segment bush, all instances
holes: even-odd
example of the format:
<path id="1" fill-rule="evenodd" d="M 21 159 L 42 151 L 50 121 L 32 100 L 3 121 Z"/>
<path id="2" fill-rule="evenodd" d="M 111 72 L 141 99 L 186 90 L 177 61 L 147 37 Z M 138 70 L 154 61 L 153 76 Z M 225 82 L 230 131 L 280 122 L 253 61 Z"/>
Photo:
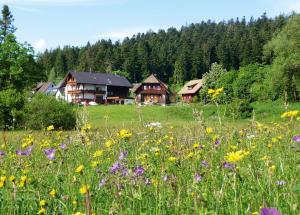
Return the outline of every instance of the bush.
<path id="1" fill-rule="evenodd" d="M 55 128 L 67 129 L 71 129 L 75 127 L 76 121 L 76 113 L 71 105 L 63 101 L 57 101 L 54 97 L 48 96 L 41 94 L 37 94 L 26 104 L 25 111 L 25 127 L 32 129 L 42 129 L 50 125 L 54 125 Z"/>
<path id="2" fill-rule="evenodd" d="M 252 116 L 253 108 L 248 100 L 240 99 L 234 99 L 232 103 L 228 105 L 228 110 L 227 115 L 231 116 L 234 119 L 243 119 L 248 118 Z"/>
<path id="3" fill-rule="evenodd" d="M 8 90 L 4 90 L 0 91 L 0 129 L 9 129 L 13 127 L 17 127 L 17 125 L 20 125 L 23 119 L 23 114 L 22 109 L 24 105 L 24 98 L 22 94 L 14 89 L 6 89 Z"/>

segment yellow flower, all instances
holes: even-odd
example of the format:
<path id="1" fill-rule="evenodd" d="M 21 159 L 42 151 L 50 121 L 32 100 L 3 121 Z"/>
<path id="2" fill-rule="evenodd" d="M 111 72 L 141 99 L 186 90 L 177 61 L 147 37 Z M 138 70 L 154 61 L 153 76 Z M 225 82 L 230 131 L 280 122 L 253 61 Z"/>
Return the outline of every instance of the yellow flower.
<path id="1" fill-rule="evenodd" d="M 75 212 L 77 213 L 73 213 L 72 215 L 84 215 L 86 214 L 79 212 Z"/>
<path id="2" fill-rule="evenodd" d="M 14 177 L 13 175 L 9 177 L 9 180 L 12 182 L 16 181 L 15 180 L 15 175 Z"/>
<path id="3" fill-rule="evenodd" d="M 158 156 L 160 155 L 160 149 L 158 147 L 154 147 L 151 149 L 157 157 Z"/>
<path id="4" fill-rule="evenodd" d="M 49 194 L 53 197 L 57 196 L 56 195 L 56 190 L 54 189 L 52 189 Z"/>
<path id="5" fill-rule="evenodd" d="M 105 146 L 108 148 L 110 148 L 114 143 L 114 141 L 112 140 L 108 140 L 105 142 Z"/>
<path id="6" fill-rule="evenodd" d="M 92 161 L 90 165 L 92 167 L 96 167 L 101 163 L 98 161 Z"/>
<path id="7" fill-rule="evenodd" d="M 208 94 L 214 94 L 215 92 L 215 90 L 213 89 L 208 89 Z"/>
<path id="8" fill-rule="evenodd" d="M 47 204 L 46 200 L 41 200 L 39 203 L 40 206 L 42 207 L 46 205 Z"/>
<path id="9" fill-rule="evenodd" d="M 133 135 L 132 134 L 129 130 L 124 129 L 120 130 L 117 134 L 117 136 L 124 139 L 129 138 Z"/>
<path id="10" fill-rule="evenodd" d="M 1 181 L 0 182 L 0 188 L 3 188 L 5 184 L 5 182 Z"/>
<path id="11" fill-rule="evenodd" d="M 194 143 L 193 146 L 195 149 L 198 149 L 200 145 L 199 143 Z"/>
<path id="12" fill-rule="evenodd" d="M 94 158 L 99 157 L 101 157 L 103 154 L 103 150 L 99 150 L 95 151 L 95 152 L 93 156 Z"/>
<path id="13" fill-rule="evenodd" d="M 1 176 L 0 179 L 0 181 L 5 182 L 7 178 L 6 176 Z"/>
<path id="14" fill-rule="evenodd" d="M 175 162 L 176 161 L 176 157 L 170 157 L 167 159 L 171 162 Z"/>
<path id="15" fill-rule="evenodd" d="M 206 133 L 209 134 L 210 134 L 214 131 L 213 130 L 211 127 L 207 127 L 206 129 Z"/>
<path id="16" fill-rule="evenodd" d="M 270 143 L 266 146 L 269 148 L 272 148 L 273 145 Z"/>
<path id="17" fill-rule="evenodd" d="M 51 131 L 54 130 L 54 126 L 52 125 L 48 126 L 46 129 L 47 131 Z"/>
<path id="18" fill-rule="evenodd" d="M 82 173 L 84 168 L 84 167 L 85 166 L 81 165 L 77 167 L 75 171 L 77 173 Z"/>
<path id="19" fill-rule="evenodd" d="M 192 158 L 194 155 L 193 151 L 192 153 L 191 151 L 187 156 L 188 158 Z"/>
<path id="20" fill-rule="evenodd" d="M 84 194 L 83 195 L 87 193 L 88 192 L 88 188 L 90 188 L 86 185 L 83 185 L 79 190 L 80 194 Z"/>
<path id="21" fill-rule="evenodd" d="M 156 178 L 152 178 L 151 181 L 151 183 L 155 186 L 159 185 L 158 184 L 158 180 Z"/>
<path id="22" fill-rule="evenodd" d="M 224 90 L 223 86 L 222 88 L 219 88 L 215 90 L 213 89 L 208 89 L 208 94 L 212 96 L 214 98 L 218 96 L 218 95 L 224 91 Z"/>
<path id="23" fill-rule="evenodd" d="M 277 166 L 273 165 L 269 167 L 269 171 L 272 172 L 277 168 L 275 167 Z"/>
<path id="24" fill-rule="evenodd" d="M 46 209 L 42 207 L 38 212 L 37 214 L 39 215 L 40 214 L 45 214 L 46 213 Z"/>
<path id="25" fill-rule="evenodd" d="M 81 132 L 84 134 L 89 130 L 91 129 L 91 124 L 87 123 L 81 128 Z"/>
<path id="26" fill-rule="evenodd" d="M 292 110 L 294 111 L 289 111 L 285 112 L 280 116 L 283 118 L 293 118 L 298 116 L 299 111 L 297 110 Z"/>
<path id="27" fill-rule="evenodd" d="M 244 158 L 245 154 L 244 155 L 244 151 L 241 150 L 236 152 L 231 152 L 227 153 L 226 157 L 225 155 L 225 160 L 230 163 L 235 163 L 239 161 Z"/>
<path id="28" fill-rule="evenodd" d="M 27 176 L 21 176 L 20 182 L 19 183 L 19 187 L 22 188 L 26 185 L 27 180 Z"/>

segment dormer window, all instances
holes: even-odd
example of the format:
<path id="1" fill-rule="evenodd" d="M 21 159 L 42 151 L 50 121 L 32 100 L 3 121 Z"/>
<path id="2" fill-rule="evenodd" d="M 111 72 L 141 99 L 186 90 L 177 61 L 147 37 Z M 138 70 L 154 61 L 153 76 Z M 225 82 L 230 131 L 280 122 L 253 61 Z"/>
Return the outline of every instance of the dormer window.
<path id="1" fill-rule="evenodd" d="M 193 85 L 188 86 L 188 90 L 191 90 L 197 85 L 195 84 Z"/>

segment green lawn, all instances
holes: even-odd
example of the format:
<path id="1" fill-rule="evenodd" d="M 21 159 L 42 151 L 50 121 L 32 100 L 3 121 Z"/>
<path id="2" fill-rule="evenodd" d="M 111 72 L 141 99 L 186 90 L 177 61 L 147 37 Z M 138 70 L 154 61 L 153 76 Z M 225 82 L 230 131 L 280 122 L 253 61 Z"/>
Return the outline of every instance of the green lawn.
<path id="1" fill-rule="evenodd" d="M 203 118 L 206 122 L 206 123 L 214 125 L 219 123 L 217 107 L 214 105 L 197 105 L 177 104 L 179 105 L 161 106 L 150 106 L 124 105 L 94 106 L 87 107 L 87 109 L 89 120 L 93 126 L 98 128 L 109 127 L 120 127 L 135 126 L 141 123 L 144 124 L 150 122 L 160 122 L 164 124 L 171 124 L 175 126 L 180 126 L 183 124 L 192 124 L 197 121 L 199 121 L 199 114 L 196 114 L 193 110 L 199 111 L 203 111 Z M 255 120 L 265 122 L 269 122 L 281 120 L 279 116 L 286 110 L 283 102 L 277 101 L 275 102 L 265 102 L 263 103 L 259 102 L 253 103 Z M 219 113 L 222 122 L 226 122 L 226 124 L 239 125 L 247 124 L 253 118 L 235 120 L 229 117 L 228 108 L 225 104 L 219 107 Z M 295 103 L 288 105 L 288 110 L 296 109 L 300 109 L 300 103 Z"/>

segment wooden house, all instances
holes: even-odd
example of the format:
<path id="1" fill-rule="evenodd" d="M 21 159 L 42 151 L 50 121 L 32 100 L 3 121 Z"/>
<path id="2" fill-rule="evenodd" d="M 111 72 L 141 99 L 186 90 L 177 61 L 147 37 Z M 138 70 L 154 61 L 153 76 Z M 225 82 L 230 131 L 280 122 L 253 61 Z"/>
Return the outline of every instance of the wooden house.
<path id="1" fill-rule="evenodd" d="M 158 79 L 155 75 L 152 74 L 141 83 L 137 85 L 134 86 L 136 87 L 132 90 L 135 94 L 135 99 L 136 103 L 141 104 L 157 104 L 164 105 L 169 103 L 170 101 L 170 92 L 167 85 Z"/>
<path id="2" fill-rule="evenodd" d="M 131 85 L 128 80 L 124 77 L 118 75 L 105 73 L 87 72 L 68 72 L 64 79 L 57 88 L 58 88 L 57 95 L 55 96 L 62 98 L 67 101 L 73 103 L 89 104 L 90 103 L 96 104 L 113 103 L 124 103 L 124 100 L 127 98 Z"/>
<path id="3" fill-rule="evenodd" d="M 177 94 L 181 96 L 181 100 L 184 102 L 188 102 L 189 103 L 193 101 L 194 97 L 198 95 L 199 91 L 203 85 L 203 80 L 201 79 L 197 79 L 199 80 L 192 80 L 186 83 L 183 87 Z"/>

